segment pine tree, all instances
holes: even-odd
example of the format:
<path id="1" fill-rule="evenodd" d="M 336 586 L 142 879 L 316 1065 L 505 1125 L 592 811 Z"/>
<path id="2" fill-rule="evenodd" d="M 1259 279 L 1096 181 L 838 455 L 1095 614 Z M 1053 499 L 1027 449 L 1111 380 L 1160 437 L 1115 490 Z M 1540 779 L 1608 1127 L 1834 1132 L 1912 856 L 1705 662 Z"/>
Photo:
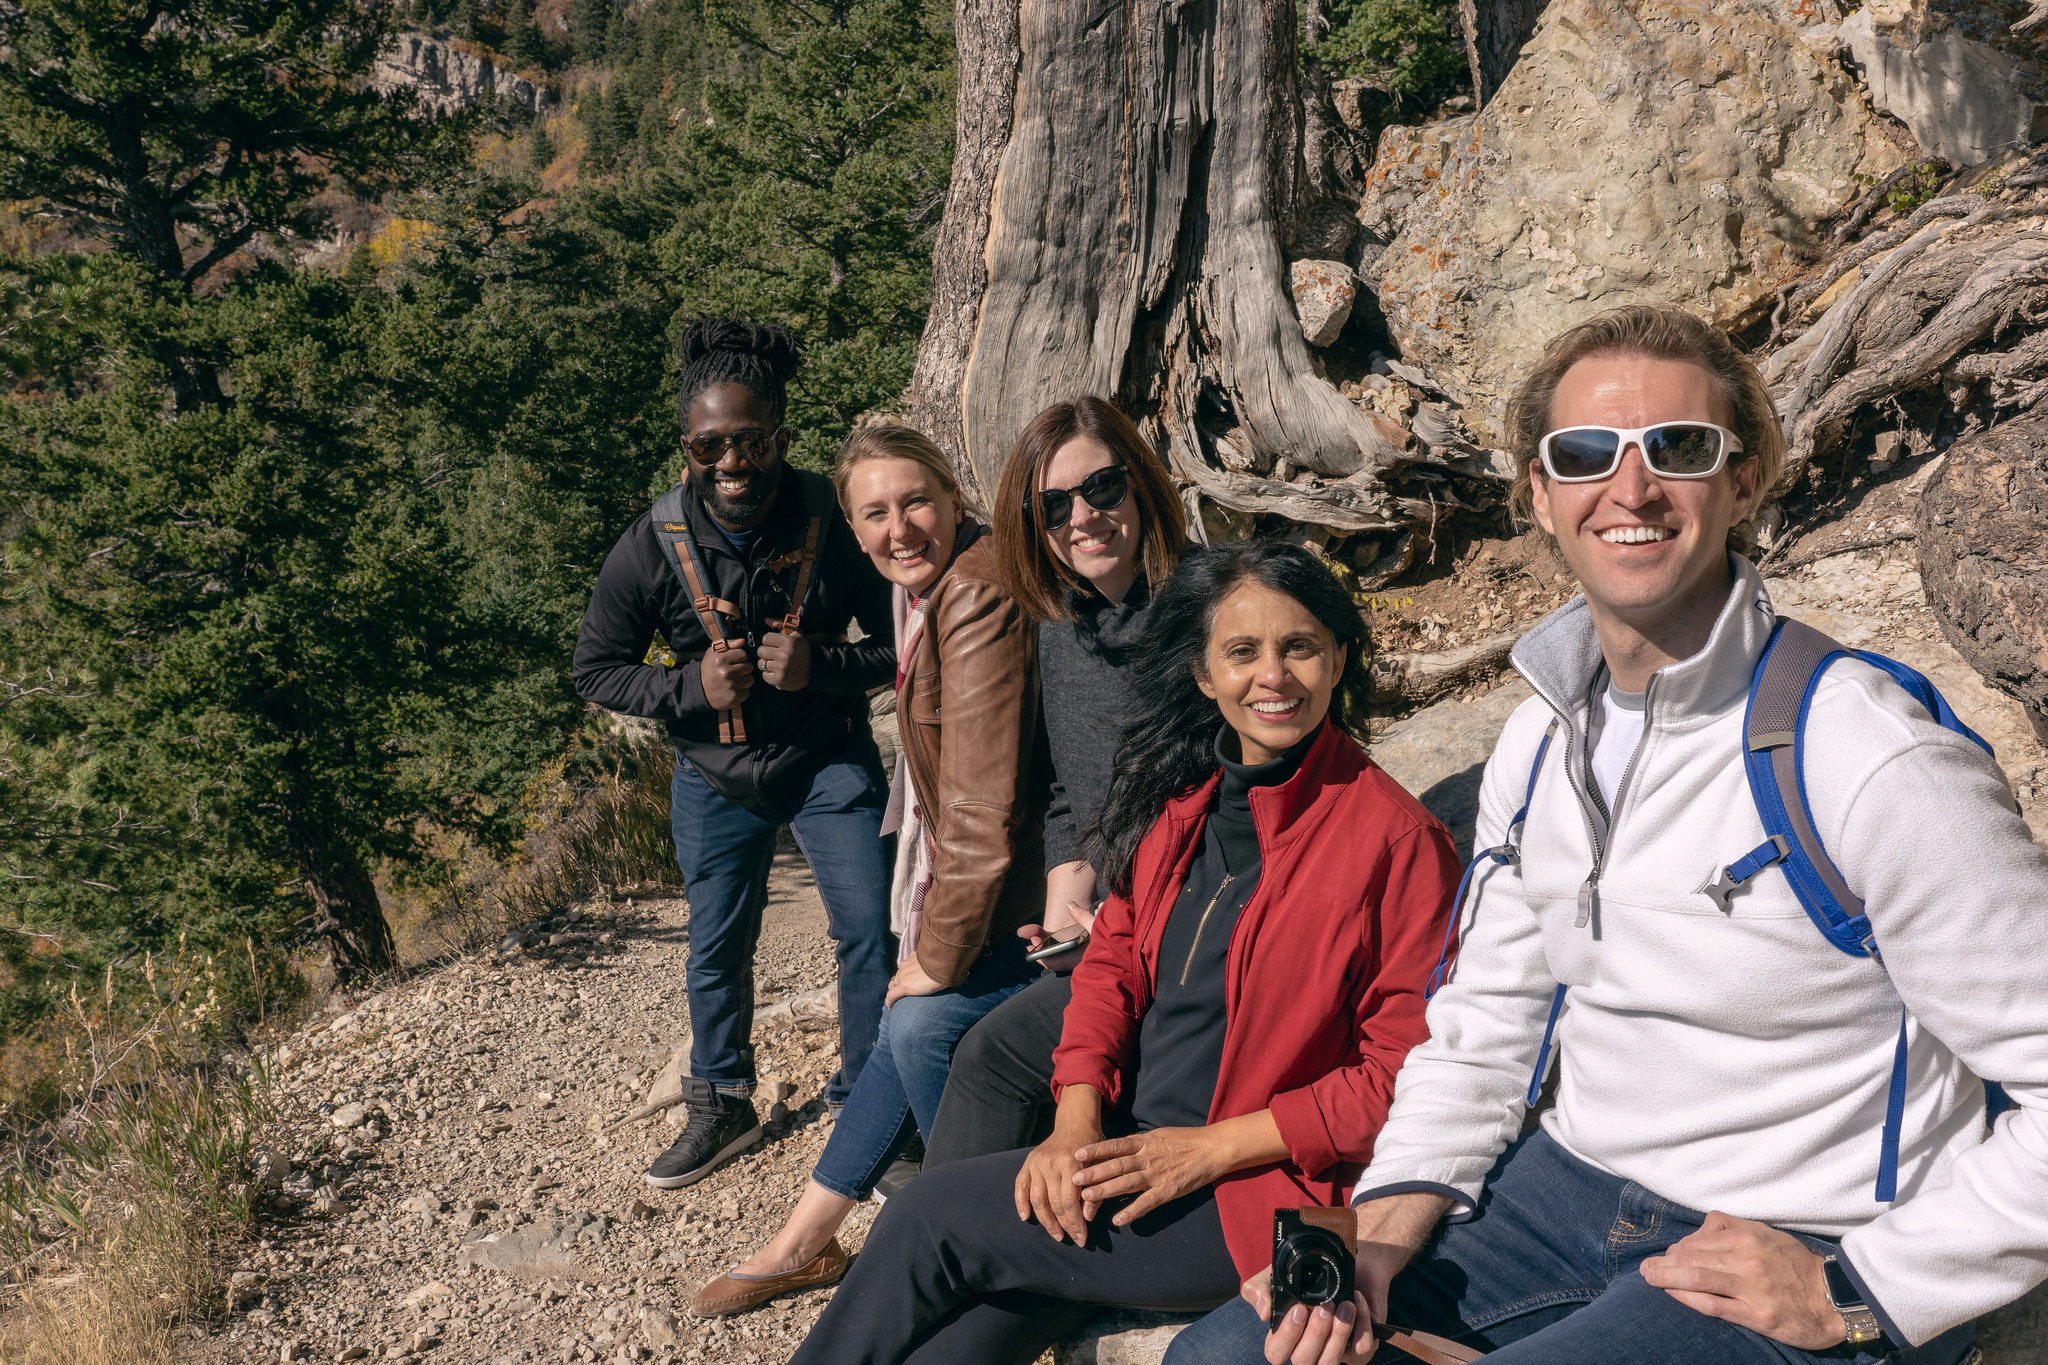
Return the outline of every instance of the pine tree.
<path id="1" fill-rule="evenodd" d="M 543 64 L 547 43 L 533 20 L 529 0 L 511 0 L 504 26 L 503 52 L 518 68 L 532 68 Z"/>
<path id="2" fill-rule="evenodd" d="M 479 0 L 458 0 L 449 21 L 450 26 L 456 35 L 466 41 L 481 42 L 483 28 Z"/>
<path id="3" fill-rule="evenodd" d="M 607 107 L 610 98 L 608 87 L 600 85 L 584 96 L 577 106 L 576 113 L 585 130 L 586 142 L 584 160 L 593 169 L 600 171 L 610 168 L 617 151 L 611 140 L 611 122 Z"/>
<path id="4" fill-rule="evenodd" d="M 611 16 L 611 5 L 605 0 L 572 0 L 568 13 L 569 40 L 572 60 L 579 65 L 596 65 L 605 59 L 605 32 Z"/>
<path id="5" fill-rule="evenodd" d="M 346 0 L 312 0 L 285 7 L 262 0 L 174 0 L 156 5 L 110 6 L 95 0 L 19 0 L 0 21 L 0 200 L 43 200 L 116 249 L 141 261 L 159 277 L 190 286 L 257 236 L 280 232 L 315 237 L 320 226 L 310 201 L 333 181 L 369 193 L 421 183 L 438 173 L 426 154 L 432 121 L 413 118 L 411 98 L 377 92 L 365 79 L 388 32 L 387 9 Z"/>
<path id="6" fill-rule="evenodd" d="M 698 307 L 777 317 L 796 327 L 812 349 L 805 392 L 793 398 L 791 424 L 802 433 L 798 450 L 820 460 L 860 413 L 892 400 L 907 385 L 929 294 L 930 239 L 949 184 L 952 135 L 952 10 L 941 0 L 850 0 L 824 7 L 793 0 L 715 5 L 708 10 L 750 64 L 746 77 L 712 80 L 704 89 L 710 116 L 689 119 L 689 165 L 705 212 L 669 239 L 671 259 Z"/>
<path id="7" fill-rule="evenodd" d="M 529 149 L 529 168 L 536 176 L 544 174 L 555 158 L 556 152 L 553 140 L 550 136 L 546 120 L 541 119 L 534 122 Z"/>

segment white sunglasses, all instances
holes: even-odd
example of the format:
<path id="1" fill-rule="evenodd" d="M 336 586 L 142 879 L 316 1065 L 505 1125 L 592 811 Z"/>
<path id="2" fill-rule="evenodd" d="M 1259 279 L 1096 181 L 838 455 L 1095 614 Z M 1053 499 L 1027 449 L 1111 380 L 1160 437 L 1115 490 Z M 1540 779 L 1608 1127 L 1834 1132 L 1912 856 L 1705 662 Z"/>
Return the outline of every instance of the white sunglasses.
<path id="1" fill-rule="evenodd" d="M 1730 455 L 1743 452 L 1741 440 L 1731 431 L 1713 423 L 1675 420 L 1635 429 L 1582 425 L 1550 432 L 1540 439 L 1537 450 L 1549 479 L 1563 483 L 1599 481 L 1612 475 L 1628 445 L 1640 448 L 1646 468 L 1659 477 L 1694 480 L 1711 476 L 1722 468 Z"/>

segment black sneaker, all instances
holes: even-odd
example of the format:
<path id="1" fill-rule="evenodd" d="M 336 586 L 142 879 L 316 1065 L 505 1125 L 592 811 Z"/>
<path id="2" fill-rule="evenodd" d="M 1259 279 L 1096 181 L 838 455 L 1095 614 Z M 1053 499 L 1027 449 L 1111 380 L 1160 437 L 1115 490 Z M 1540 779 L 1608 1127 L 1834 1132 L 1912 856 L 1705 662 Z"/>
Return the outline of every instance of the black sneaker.
<path id="1" fill-rule="evenodd" d="M 900 1154 L 876 1181 L 871 1193 L 874 1202 L 879 1206 L 899 1192 L 920 1174 L 926 1151 L 920 1134 L 913 1131 Z"/>
<path id="2" fill-rule="evenodd" d="M 670 1147 L 655 1160 L 644 1178 L 654 1188 L 669 1189 L 684 1187 L 704 1178 L 722 1163 L 759 1142 L 764 1132 L 750 1099 L 717 1093 L 709 1081 L 685 1076 L 682 1087 L 688 1119 L 681 1134 Z"/>
<path id="3" fill-rule="evenodd" d="M 921 1173 L 921 1162 L 899 1157 L 884 1172 L 876 1181 L 872 1191 L 872 1198 L 877 1205 L 881 1205 L 904 1188 Z"/>

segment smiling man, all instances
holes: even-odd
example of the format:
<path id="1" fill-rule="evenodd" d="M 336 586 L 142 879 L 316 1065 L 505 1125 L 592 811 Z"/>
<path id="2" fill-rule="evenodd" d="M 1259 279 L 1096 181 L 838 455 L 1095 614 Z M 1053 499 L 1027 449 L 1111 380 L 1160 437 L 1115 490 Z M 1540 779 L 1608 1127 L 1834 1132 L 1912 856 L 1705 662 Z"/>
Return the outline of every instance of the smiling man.
<path id="1" fill-rule="evenodd" d="M 868 721 L 866 692 L 894 678 L 890 592 L 841 517 L 829 479 L 787 466 L 786 387 L 799 359 L 795 339 L 783 328 L 714 318 L 691 323 L 682 334 L 679 409 L 686 478 L 629 527 L 607 559 L 582 624 L 571 675 L 581 697 L 613 711 L 664 721 L 676 752 L 671 824 L 690 909 L 691 949 L 687 969 L 692 1058 L 684 1089 L 689 1122 L 646 1175 L 661 1189 L 691 1184 L 762 1137 L 753 1102 L 753 960 L 779 828 L 789 825 L 812 867 L 836 945 L 842 1064 L 825 1097 L 843 1103 L 875 1042 L 890 974 L 889 871 L 880 834 L 888 790 Z M 672 647 L 673 667 L 648 661 L 649 645 L 658 633 Z M 865 638 L 847 643 L 848 621 L 858 620 Z"/>
<path id="2" fill-rule="evenodd" d="M 1951 1365 L 1968 1353 L 1972 1322 L 2048 1276 L 2048 869 L 1988 754 L 1933 718 L 1879 667 L 1849 658 L 1821 671 L 1792 734 L 1747 727 L 1751 686 L 1779 625 L 1759 575 L 1732 547 L 1781 466 L 1783 443 L 1763 380 L 1724 336 L 1678 310 L 1630 308 L 1599 316 L 1554 340 L 1510 412 L 1522 508 L 1553 536 L 1585 592 L 1524 637 L 1513 660 L 1538 693 L 1511 718 L 1486 769 L 1476 842 L 1501 856 L 1479 861 L 1453 973 L 1427 1009 L 1430 1038 L 1410 1054 L 1356 1197 L 1358 1294 L 1340 1306 L 1290 1310 L 1269 1330 L 1265 1281 L 1179 1338 L 1169 1363 L 1410 1361 L 1373 1323 L 1453 1337 L 1433 1358 L 1525 1365 L 1853 1361 Z M 1813 832 L 1868 916 L 1847 944 L 1823 935 L 1786 874 L 1787 847 L 1768 841 L 1744 764 L 1748 748 L 1794 751 Z M 1556 1055 L 1556 1101 L 1531 1132 L 1524 1121 Z M 2001 1078 L 2014 1107 L 1991 1123 L 1983 1077 Z"/>

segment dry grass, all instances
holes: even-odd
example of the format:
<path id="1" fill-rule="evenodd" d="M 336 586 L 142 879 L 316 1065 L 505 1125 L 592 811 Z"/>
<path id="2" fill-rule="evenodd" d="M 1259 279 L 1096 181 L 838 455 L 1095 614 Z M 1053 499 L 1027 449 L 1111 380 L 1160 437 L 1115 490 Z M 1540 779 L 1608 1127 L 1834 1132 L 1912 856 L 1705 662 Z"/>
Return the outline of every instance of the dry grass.
<path id="1" fill-rule="evenodd" d="M 648 734 L 632 729 L 614 730 L 564 756 L 531 785 L 524 800 L 526 832 L 519 848 L 507 861 L 494 860 L 473 846 L 452 841 L 440 854 L 454 875 L 430 889 L 385 888 L 385 903 L 404 962 L 415 965 L 490 944 L 512 927 L 545 922 L 572 906 L 628 886 L 680 886 L 671 834 L 669 790 L 673 772 L 673 750 L 650 726 Z"/>
<path id="2" fill-rule="evenodd" d="M 174 1335 L 182 1324 L 222 1315 L 227 1307 L 216 1251 L 225 1241 L 247 1235 L 261 1189 L 250 1170 L 251 1143 L 269 1115 L 267 1079 L 258 1066 L 195 1068 L 189 1057 L 203 1052 L 220 994 L 210 958 L 186 966 L 182 960 L 149 981 L 155 1011 L 111 1024 L 106 1013 L 74 998 L 77 1029 L 66 1068 L 75 1100 L 56 1117 L 0 1129 L 0 1363 L 90 1365 L 172 1360 Z M 110 977 L 105 1007 L 117 998 Z"/>

